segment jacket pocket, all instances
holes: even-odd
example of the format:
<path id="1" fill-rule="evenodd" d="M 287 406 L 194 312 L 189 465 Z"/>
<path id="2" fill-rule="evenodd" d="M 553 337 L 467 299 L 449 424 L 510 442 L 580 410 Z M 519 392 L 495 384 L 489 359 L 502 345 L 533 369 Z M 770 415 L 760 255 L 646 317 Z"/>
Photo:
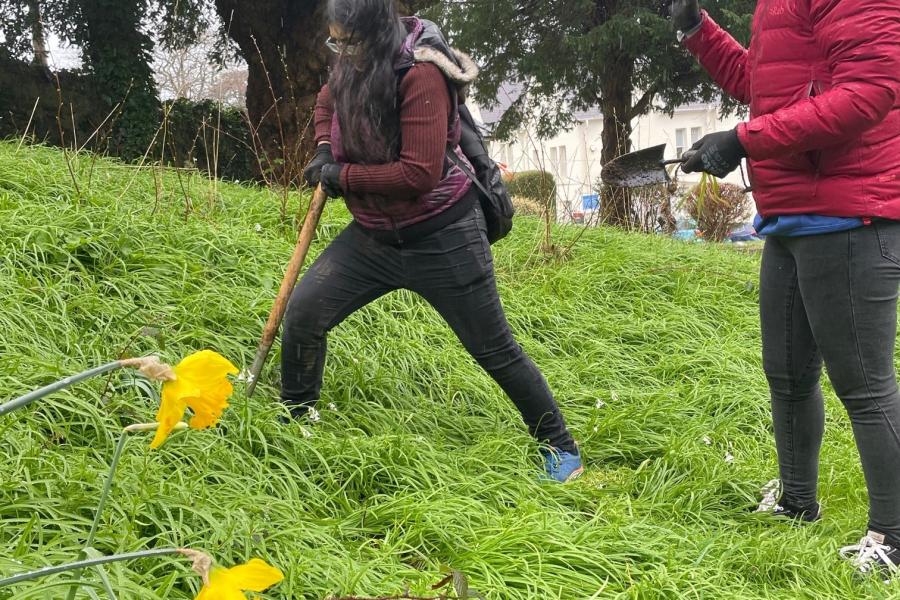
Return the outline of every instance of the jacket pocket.
<path id="1" fill-rule="evenodd" d="M 445 284 L 449 282 L 460 288 L 464 288 L 482 280 L 492 272 L 492 263 L 490 251 L 485 232 L 474 209 L 465 217 L 449 225 L 429 236 L 428 249 L 423 253 L 430 254 L 434 272 Z"/>

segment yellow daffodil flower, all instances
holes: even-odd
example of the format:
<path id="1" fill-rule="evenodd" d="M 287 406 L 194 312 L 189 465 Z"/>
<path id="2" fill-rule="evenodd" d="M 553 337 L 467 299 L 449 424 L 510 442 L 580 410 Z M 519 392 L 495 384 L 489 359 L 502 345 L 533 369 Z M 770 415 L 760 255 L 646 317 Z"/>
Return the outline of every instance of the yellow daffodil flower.
<path id="1" fill-rule="evenodd" d="M 193 428 L 203 428 L 215 425 L 228 404 L 227 400 L 233 394 L 233 387 L 226 375 L 237 374 L 238 370 L 232 363 L 222 356 L 210 350 L 203 350 L 188 356 L 173 368 L 176 379 L 164 382 L 162 389 L 161 403 L 155 419 L 160 423 L 151 445 L 151 449 L 161 445 L 175 426 L 182 418 L 187 407 L 191 408 L 193 415 L 188 425 Z"/>
<path id="2" fill-rule="evenodd" d="M 261 592 L 283 580 L 284 576 L 280 570 L 259 559 L 252 559 L 245 564 L 226 569 L 218 567 L 213 567 L 209 574 L 208 581 L 203 587 L 195 600 L 247 600 L 243 591 Z"/>

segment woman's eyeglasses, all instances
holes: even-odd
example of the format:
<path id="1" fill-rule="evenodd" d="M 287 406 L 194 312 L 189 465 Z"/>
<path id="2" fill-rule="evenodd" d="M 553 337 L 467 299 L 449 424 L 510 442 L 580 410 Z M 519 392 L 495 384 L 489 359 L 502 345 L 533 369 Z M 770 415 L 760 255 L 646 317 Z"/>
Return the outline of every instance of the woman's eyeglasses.
<path id="1" fill-rule="evenodd" d="M 360 47 L 358 43 L 350 43 L 346 40 L 336 40 L 329 36 L 325 41 L 325 45 L 333 52 L 339 55 L 356 55 Z"/>

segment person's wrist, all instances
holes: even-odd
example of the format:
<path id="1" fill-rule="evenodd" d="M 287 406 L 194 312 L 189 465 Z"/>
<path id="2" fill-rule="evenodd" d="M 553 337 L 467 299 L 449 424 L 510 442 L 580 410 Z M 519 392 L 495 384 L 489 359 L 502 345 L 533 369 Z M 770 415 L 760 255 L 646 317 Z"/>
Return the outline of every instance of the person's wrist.
<path id="1" fill-rule="evenodd" d="M 747 157 L 747 153 L 742 142 L 738 131 L 738 127 L 736 127 L 730 131 L 731 135 L 735 148 L 741 157 L 743 158 Z"/>
<path id="2" fill-rule="evenodd" d="M 316 151 L 316 155 L 320 160 L 323 159 L 328 162 L 334 162 L 333 155 L 330 143 L 326 143 L 322 144 L 319 144 Z"/>
<path id="3" fill-rule="evenodd" d="M 685 24 L 684 28 L 676 31 L 676 35 L 679 42 L 689 39 L 699 31 L 703 24 L 705 17 L 705 15 L 701 12 L 698 18 Z"/>

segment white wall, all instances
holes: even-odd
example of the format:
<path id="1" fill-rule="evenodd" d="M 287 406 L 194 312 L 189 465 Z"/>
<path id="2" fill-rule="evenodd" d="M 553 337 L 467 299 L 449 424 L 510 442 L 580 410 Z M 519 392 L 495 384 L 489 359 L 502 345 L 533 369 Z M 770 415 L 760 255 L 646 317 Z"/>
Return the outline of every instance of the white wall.
<path id="1" fill-rule="evenodd" d="M 489 149 L 492 157 L 513 172 L 540 169 L 552 173 L 556 181 L 558 197 L 557 205 L 558 219 L 562 221 L 568 220 L 573 207 L 581 207 L 581 196 L 593 193 L 594 185 L 599 177 L 601 164 L 600 160 L 602 123 L 599 119 L 591 119 L 580 123 L 570 131 L 563 132 L 550 139 L 539 140 L 524 130 L 510 143 L 491 142 Z"/>

